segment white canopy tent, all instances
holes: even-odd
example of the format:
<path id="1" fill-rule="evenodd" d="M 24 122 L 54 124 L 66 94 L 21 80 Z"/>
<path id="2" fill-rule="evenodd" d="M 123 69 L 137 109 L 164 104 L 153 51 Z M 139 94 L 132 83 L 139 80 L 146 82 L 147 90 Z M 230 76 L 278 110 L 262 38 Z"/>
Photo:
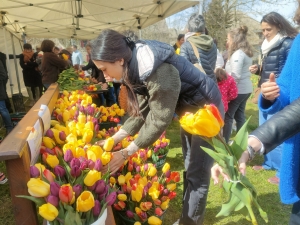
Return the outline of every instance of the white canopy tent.
<path id="1" fill-rule="evenodd" d="M 22 51 L 20 44 L 22 38 L 25 34 L 27 37 L 48 38 L 71 38 L 84 40 L 93 39 L 104 29 L 109 28 L 121 31 L 124 30 L 140 30 L 182 10 L 198 4 L 200 0 L 96 0 L 7 0 L 0 0 L 0 51 L 7 54 L 13 54 L 13 42 L 15 47 L 15 53 L 19 55 Z M 27 96 L 26 88 L 24 86 L 22 71 L 19 65 L 19 60 L 14 61 L 12 58 L 9 62 L 9 75 L 11 84 L 8 83 L 7 90 L 8 94 L 21 92 Z"/>
<path id="2" fill-rule="evenodd" d="M 7 58 L 9 58 L 9 54 L 12 59 L 10 59 L 7 67 L 9 71 L 9 80 L 7 84 L 7 92 L 10 98 L 12 94 L 20 93 L 20 92 L 26 95 L 27 97 L 27 94 L 26 89 L 24 85 L 22 73 L 22 69 L 19 64 L 19 60 L 17 57 L 14 61 L 13 56 L 15 51 L 16 56 L 17 55 L 23 52 L 21 47 L 23 43 L 22 42 L 19 38 L 12 33 L 8 31 L 2 27 L 0 27 L 0 52 L 4 53 L 5 55 L 7 52 Z"/>
<path id="3" fill-rule="evenodd" d="M 1 0 L 0 10 L 2 15 L 2 24 L 5 24 L 7 28 L 19 34 L 25 34 L 29 37 L 58 38 L 94 39 L 103 29 L 109 28 L 117 30 L 135 30 L 144 28 L 189 7 L 199 4 L 199 0 L 110 0 L 48 0 Z"/>

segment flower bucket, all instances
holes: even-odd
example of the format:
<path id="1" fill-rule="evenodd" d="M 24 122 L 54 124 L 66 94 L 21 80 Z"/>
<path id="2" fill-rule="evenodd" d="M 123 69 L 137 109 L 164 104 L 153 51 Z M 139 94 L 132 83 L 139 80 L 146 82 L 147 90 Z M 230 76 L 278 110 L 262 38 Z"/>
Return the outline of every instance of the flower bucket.
<path id="1" fill-rule="evenodd" d="M 117 216 L 118 215 L 122 225 L 135 225 L 133 224 L 137 221 L 133 220 L 132 220 L 127 217 L 123 215 L 122 214 L 121 212 L 117 212 Z M 143 222 L 145 223 L 140 223 L 143 225 L 148 225 L 147 221 Z"/>
<path id="2" fill-rule="evenodd" d="M 162 168 L 164 165 L 166 161 L 167 153 L 166 154 L 158 156 L 159 159 L 158 160 L 155 164 L 156 166 L 156 168 Z"/>
<path id="3" fill-rule="evenodd" d="M 103 213 L 101 217 L 99 218 L 97 218 L 99 219 L 90 225 L 105 225 L 105 224 L 107 217 L 107 208 L 106 208 Z M 51 225 L 50 224 L 47 220 L 47 225 Z"/>
<path id="4" fill-rule="evenodd" d="M 105 225 L 105 224 L 107 217 L 107 208 L 106 208 L 100 218 L 97 218 L 99 219 L 90 225 Z"/>
<path id="5" fill-rule="evenodd" d="M 122 225 L 135 225 L 133 224 L 137 221 L 136 220 L 132 220 L 129 218 L 123 215 L 122 212 L 118 211 L 114 211 L 118 213 L 115 213 L 118 215 Z M 162 220 L 163 220 L 163 218 L 167 210 L 166 209 L 160 217 L 158 216 L 156 216 Z M 141 223 L 143 225 L 148 225 L 147 219 L 145 222 Z"/>
<path id="6" fill-rule="evenodd" d="M 159 155 L 154 158 L 153 157 L 148 159 L 148 162 L 155 164 L 156 168 L 162 168 L 164 165 L 165 164 L 168 152 L 163 155 Z M 157 158 L 156 159 L 156 160 L 153 159 Z"/>

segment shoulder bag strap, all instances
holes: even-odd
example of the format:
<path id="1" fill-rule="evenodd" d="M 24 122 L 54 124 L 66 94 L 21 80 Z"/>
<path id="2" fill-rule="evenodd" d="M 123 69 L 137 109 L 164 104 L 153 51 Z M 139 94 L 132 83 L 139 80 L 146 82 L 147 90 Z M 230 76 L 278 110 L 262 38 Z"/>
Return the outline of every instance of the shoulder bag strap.
<path id="1" fill-rule="evenodd" d="M 195 54 L 198 61 L 198 64 L 194 64 L 194 66 L 196 66 L 199 70 L 205 74 L 206 74 L 206 73 L 201 64 L 200 57 L 199 53 L 197 49 L 193 43 L 189 41 L 189 42 L 191 45 L 193 49 L 194 53 Z"/>

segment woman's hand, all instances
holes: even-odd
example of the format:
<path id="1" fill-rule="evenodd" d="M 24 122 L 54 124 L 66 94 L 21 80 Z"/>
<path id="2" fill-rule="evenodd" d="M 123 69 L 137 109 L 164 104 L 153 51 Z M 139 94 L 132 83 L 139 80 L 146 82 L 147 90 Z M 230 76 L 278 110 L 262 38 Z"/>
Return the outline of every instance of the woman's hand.
<path id="1" fill-rule="evenodd" d="M 101 86 L 102 89 L 108 89 L 108 84 L 107 83 L 103 83 Z"/>
<path id="2" fill-rule="evenodd" d="M 101 146 L 102 148 L 105 142 L 105 140 L 102 140 L 95 142 L 95 144 Z"/>
<path id="3" fill-rule="evenodd" d="M 229 181 L 230 179 L 230 177 L 225 173 L 223 171 L 222 167 L 217 164 L 215 164 L 211 169 L 211 176 L 214 181 L 214 184 L 218 184 L 219 182 L 219 177 L 221 174 L 224 178 L 224 180 Z M 245 150 L 241 156 L 239 160 L 239 170 L 244 176 L 246 172 L 246 162 L 248 162 L 249 158 L 249 154 L 247 150 Z"/>
<path id="4" fill-rule="evenodd" d="M 225 180 L 229 181 L 230 179 L 228 175 L 224 173 L 222 167 L 217 164 L 215 164 L 211 169 L 211 176 L 214 181 L 214 184 L 218 184 L 219 183 L 219 179 L 220 173 L 224 178 Z"/>
<path id="5" fill-rule="evenodd" d="M 239 170 L 244 176 L 246 173 L 246 162 L 250 161 L 249 160 L 249 153 L 246 149 L 242 154 L 238 162 L 239 162 Z"/>
<path id="6" fill-rule="evenodd" d="M 97 79 L 96 79 L 92 77 L 91 80 L 92 83 L 98 83 Z"/>
<path id="7" fill-rule="evenodd" d="M 266 82 L 261 85 L 261 92 L 264 98 L 270 101 L 274 101 L 279 95 L 280 89 L 276 82 L 275 78 L 275 74 L 273 73 L 271 73 L 269 79 L 270 80 Z"/>
<path id="8" fill-rule="evenodd" d="M 257 65 L 253 65 L 249 67 L 249 71 L 253 74 L 255 74 L 257 72 L 258 68 L 258 66 Z"/>
<path id="9" fill-rule="evenodd" d="M 121 151 L 124 151 L 123 152 L 126 158 L 127 156 L 128 158 L 127 151 L 122 150 L 120 151 L 114 152 L 112 154 L 112 159 L 107 165 L 103 167 L 101 171 L 102 173 L 106 173 L 109 169 L 110 173 L 111 174 L 112 174 L 116 173 L 119 169 L 124 163 L 126 160 L 124 158 Z"/>

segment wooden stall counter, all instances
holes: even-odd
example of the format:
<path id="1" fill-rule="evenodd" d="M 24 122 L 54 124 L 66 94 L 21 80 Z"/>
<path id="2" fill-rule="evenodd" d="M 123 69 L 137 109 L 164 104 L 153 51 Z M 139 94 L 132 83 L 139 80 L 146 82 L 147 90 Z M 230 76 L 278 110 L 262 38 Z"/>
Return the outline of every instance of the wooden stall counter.
<path id="1" fill-rule="evenodd" d="M 3 141 L 0 146 L 0 161 L 5 161 L 11 196 L 15 221 L 17 225 L 37 225 L 39 224 L 35 205 L 30 201 L 25 199 L 16 197 L 16 195 L 28 195 L 27 183 L 30 178 L 30 164 L 31 158 L 30 151 L 27 140 L 33 126 L 39 119 L 38 112 L 42 104 L 47 106 L 52 114 L 52 112 L 59 94 L 59 89 L 58 84 L 52 84 L 45 93 L 22 119 Z M 109 208 L 106 224 L 109 225 L 115 225 L 115 223 L 111 208 Z"/>

